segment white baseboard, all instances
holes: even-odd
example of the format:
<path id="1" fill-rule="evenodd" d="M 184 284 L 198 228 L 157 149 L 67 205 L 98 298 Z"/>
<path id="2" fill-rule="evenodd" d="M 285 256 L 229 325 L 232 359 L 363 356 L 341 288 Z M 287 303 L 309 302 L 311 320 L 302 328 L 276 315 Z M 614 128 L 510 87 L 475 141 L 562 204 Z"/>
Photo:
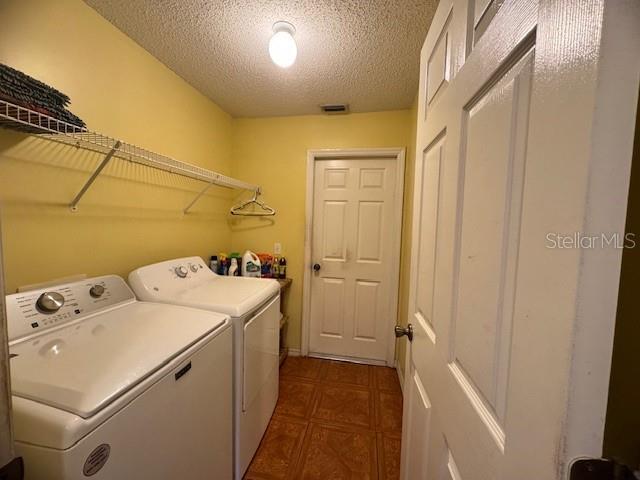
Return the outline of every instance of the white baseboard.
<path id="1" fill-rule="evenodd" d="M 400 369 L 400 364 L 398 360 L 396 358 L 396 366 L 395 366 L 400 384 L 403 395 L 404 395 L 404 377 L 401 367 Z"/>
<path id="2" fill-rule="evenodd" d="M 296 348 L 289 348 L 288 351 L 288 355 L 294 357 L 296 357 L 301 356 L 301 353 L 300 349 Z"/>

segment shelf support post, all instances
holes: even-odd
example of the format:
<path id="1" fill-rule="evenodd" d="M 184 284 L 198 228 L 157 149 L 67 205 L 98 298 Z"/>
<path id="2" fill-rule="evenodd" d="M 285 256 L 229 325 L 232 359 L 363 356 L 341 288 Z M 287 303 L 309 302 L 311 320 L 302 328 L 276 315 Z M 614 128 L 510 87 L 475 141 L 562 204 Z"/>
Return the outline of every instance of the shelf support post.
<path id="1" fill-rule="evenodd" d="M 183 211 L 184 214 L 187 214 L 192 207 L 215 183 L 216 182 L 212 181 L 206 185 L 204 189 L 199 192 L 199 193 L 192 201 Z"/>
<path id="2" fill-rule="evenodd" d="M 100 174 L 110 161 L 118 149 L 121 145 L 121 141 L 117 141 L 112 148 L 107 154 L 87 181 L 72 201 L 69 206 L 72 212 L 77 212 L 78 208 L 78 204 L 86 192 L 91 186 Z"/>

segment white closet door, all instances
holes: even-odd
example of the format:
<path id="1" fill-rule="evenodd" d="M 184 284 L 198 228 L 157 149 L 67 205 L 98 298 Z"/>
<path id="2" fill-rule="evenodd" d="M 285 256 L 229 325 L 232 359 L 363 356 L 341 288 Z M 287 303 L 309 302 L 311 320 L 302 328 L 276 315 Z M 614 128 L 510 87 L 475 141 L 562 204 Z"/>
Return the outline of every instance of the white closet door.
<path id="1" fill-rule="evenodd" d="M 313 271 L 311 281 L 310 353 L 383 361 L 387 359 L 390 343 L 394 341 L 392 331 L 396 310 L 394 299 L 395 276 L 399 254 L 394 227 L 401 196 L 397 192 L 398 161 L 394 158 L 347 159 L 315 160 L 313 219 L 312 263 L 319 269 Z"/>

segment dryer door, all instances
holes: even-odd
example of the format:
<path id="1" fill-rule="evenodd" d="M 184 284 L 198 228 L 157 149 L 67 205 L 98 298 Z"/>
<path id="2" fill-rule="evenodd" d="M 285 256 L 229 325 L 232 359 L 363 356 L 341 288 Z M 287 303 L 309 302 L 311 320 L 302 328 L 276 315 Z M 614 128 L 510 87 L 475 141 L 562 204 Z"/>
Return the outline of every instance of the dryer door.
<path id="1" fill-rule="evenodd" d="M 244 324 L 244 341 L 243 398 L 243 411 L 247 411 L 263 387 L 279 364 L 279 330 L 280 308 L 280 298 L 278 295 Z"/>

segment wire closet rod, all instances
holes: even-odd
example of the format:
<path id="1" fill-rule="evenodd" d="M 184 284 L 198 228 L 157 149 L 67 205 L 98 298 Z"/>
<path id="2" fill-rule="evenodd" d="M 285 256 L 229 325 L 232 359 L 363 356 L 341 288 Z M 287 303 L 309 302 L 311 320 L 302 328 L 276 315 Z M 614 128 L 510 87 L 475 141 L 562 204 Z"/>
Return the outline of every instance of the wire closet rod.
<path id="1" fill-rule="evenodd" d="M 118 158 L 160 170 L 208 183 L 207 190 L 212 184 L 228 188 L 242 189 L 259 192 L 261 187 L 207 169 L 173 159 L 169 157 L 63 121 L 39 112 L 4 101 L 0 99 L 0 125 L 17 130 L 36 134 L 40 137 L 73 145 L 86 148 L 95 147 L 107 156 L 85 184 L 70 206 L 74 212 L 77 208 L 77 204 L 84 194 L 112 157 Z M 184 209 L 185 214 L 201 196 L 205 192 L 201 192 L 191 204 Z"/>

